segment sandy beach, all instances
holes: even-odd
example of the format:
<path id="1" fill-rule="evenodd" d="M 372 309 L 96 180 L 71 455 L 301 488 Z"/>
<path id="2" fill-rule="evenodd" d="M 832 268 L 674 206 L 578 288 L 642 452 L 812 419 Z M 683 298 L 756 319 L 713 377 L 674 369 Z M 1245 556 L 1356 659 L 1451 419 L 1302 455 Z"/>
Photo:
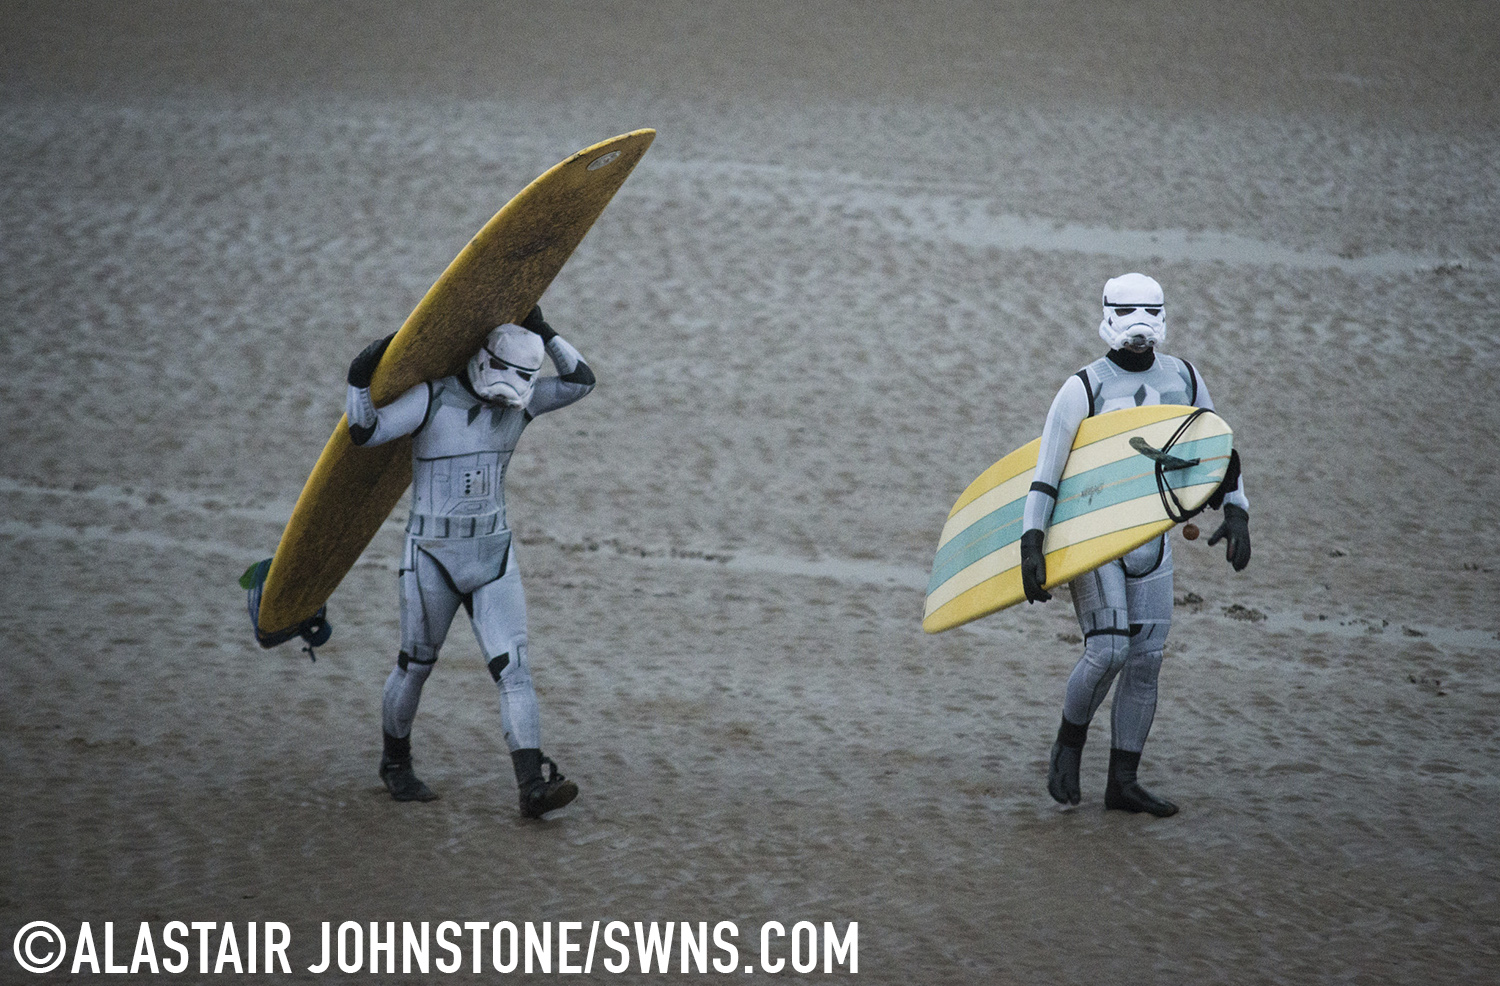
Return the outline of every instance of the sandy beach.
<path id="1" fill-rule="evenodd" d="M 8 737 L 9 836 L 0 850 L 0 982 L 94 982 L 71 967 L 81 922 L 127 966 L 140 924 L 284 922 L 292 975 L 223 974 L 246 981 L 314 981 L 321 922 L 581 922 L 734 923 L 740 980 L 798 979 L 759 965 L 764 924 L 858 925 L 858 980 L 903 983 L 1472 984 L 1500 979 L 1500 82 L 1500 9 L 1476 4 L 1209 3 L 553 3 L 5 3 L 0 13 L 0 417 L 0 720 Z M 236 578 L 271 550 L 342 407 L 349 358 L 400 324 L 472 233 L 530 180 L 580 147 L 641 126 L 658 129 L 655 144 L 541 302 L 600 377 L 594 395 L 528 429 L 508 479 L 547 749 L 583 793 L 544 824 L 520 820 L 493 687 L 467 625 L 456 622 L 412 731 L 418 769 L 442 800 L 394 804 L 378 781 L 381 687 L 399 646 L 396 581 L 404 503 L 328 603 L 335 636 L 316 656 L 254 645 Z M 1066 376 L 1100 355 L 1098 297 L 1105 278 L 1130 269 L 1153 274 L 1168 293 L 1168 349 L 1199 367 L 1243 454 L 1255 557 L 1235 574 L 1219 549 L 1177 538 L 1176 609 L 1142 781 L 1183 808 L 1168 820 L 1103 811 L 1107 719 L 1084 751 L 1084 803 L 1062 812 L 1044 786 L 1066 678 L 1081 649 L 1066 596 L 929 637 L 919 628 L 928 568 L 948 508 L 981 469 L 1034 436 Z M 63 930 L 69 960 L 45 976 L 24 972 L 11 943 L 34 920 Z M 668 978 L 634 963 L 610 981 Z"/>

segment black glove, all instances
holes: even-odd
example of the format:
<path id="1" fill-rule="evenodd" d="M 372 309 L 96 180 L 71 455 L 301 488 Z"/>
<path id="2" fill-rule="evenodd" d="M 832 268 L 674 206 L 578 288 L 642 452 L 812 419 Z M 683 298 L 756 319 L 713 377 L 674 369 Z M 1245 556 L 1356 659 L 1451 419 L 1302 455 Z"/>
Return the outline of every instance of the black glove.
<path id="1" fill-rule="evenodd" d="M 350 385 L 363 389 L 370 386 L 375 369 L 395 334 L 395 332 L 382 339 L 373 342 L 358 354 L 350 364 L 347 380 Z"/>
<path id="2" fill-rule="evenodd" d="M 1236 571 L 1243 570 L 1247 566 L 1251 556 L 1251 545 L 1248 524 L 1248 512 L 1232 503 L 1226 503 L 1223 508 L 1224 520 L 1207 542 L 1210 547 L 1222 539 L 1227 539 L 1226 550 L 1226 559 Z"/>
<path id="3" fill-rule="evenodd" d="M 540 307 L 534 305 L 530 312 L 519 324 L 523 327 L 539 335 L 545 343 L 558 334 L 544 319 Z"/>
<path id="4" fill-rule="evenodd" d="M 1028 603 L 1049 601 L 1052 597 L 1043 587 L 1046 580 L 1046 563 L 1043 545 L 1045 535 L 1044 531 L 1032 529 L 1023 533 L 1021 540 L 1021 575 L 1023 587 Z"/>

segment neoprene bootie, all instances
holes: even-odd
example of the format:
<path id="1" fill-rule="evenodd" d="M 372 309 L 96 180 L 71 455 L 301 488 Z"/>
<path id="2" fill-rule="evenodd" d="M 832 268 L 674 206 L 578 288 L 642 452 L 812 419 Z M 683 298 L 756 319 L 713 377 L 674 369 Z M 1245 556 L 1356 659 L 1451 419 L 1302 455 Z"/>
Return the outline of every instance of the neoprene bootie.
<path id="1" fill-rule="evenodd" d="M 1081 799 L 1080 774 L 1081 752 L 1086 740 L 1088 724 L 1078 725 L 1070 722 L 1064 717 L 1061 722 L 1057 736 L 1051 751 L 1048 781 L 1048 792 L 1059 804 L 1078 805 Z"/>
<path id="2" fill-rule="evenodd" d="M 384 749 L 379 770 L 379 776 L 394 799 L 398 801 L 433 801 L 439 796 L 415 776 L 412 764 L 409 736 L 400 738 L 384 733 Z"/>
<path id="3" fill-rule="evenodd" d="M 528 818 L 540 818 L 546 813 L 563 807 L 575 799 L 579 792 L 577 784 L 560 774 L 554 761 L 542 754 L 539 749 L 524 749 L 511 752 L 518 784 L 521 815 Z M 544 765 L 549 769 L 545 778 L 542 770 Z"/>
<path id="4" fill-rule="evenodd" d="M 1105 795 L 1105 809 L 1148 813 L 1158 817 L 1168 817 L 1178 812 L 1178 806 L 1145 790 L 1137 781 L 1137 771 L 1141 754 L 1116 748 L 1111 748 L 1109 771 Z"/>

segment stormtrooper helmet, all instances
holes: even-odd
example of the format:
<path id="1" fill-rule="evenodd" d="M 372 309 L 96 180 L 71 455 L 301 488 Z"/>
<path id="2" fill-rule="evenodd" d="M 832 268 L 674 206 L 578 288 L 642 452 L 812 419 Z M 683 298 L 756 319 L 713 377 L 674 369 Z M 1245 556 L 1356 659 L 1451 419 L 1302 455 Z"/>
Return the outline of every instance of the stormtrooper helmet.
<path id="1" fill-rule="evenodd" d="M 1103 291 L 1103 318 L 1099 327 L 1099 334 L 1112 350 L 1133 346 L 1138 348 L 1162 346 L 1165 342 L 1164 295 L 1160 284 L 1149 276 L 1132 272 L 1108 280 Z"/>
<path id="2" fill-rule="evenodd" d="M 526 406 L 533 392 L 536 376 L 542 365 L 545 348 L 540 336 L 516 324 L 507 323 L 494 328 L 487 337 L 484 344 L 469 361 L 467 370 L 470 383 L 477 394 L 488 401 L 518 407 Z"/>

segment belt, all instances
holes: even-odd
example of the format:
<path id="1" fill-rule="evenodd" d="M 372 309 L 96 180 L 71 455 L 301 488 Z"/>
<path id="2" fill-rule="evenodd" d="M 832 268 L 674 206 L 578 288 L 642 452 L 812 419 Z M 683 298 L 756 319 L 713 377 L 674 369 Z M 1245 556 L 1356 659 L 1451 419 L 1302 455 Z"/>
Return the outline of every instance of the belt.
<path id="1" fill-rule="evenodd" d="M 501 512 L 497 511 L 488 514 L 460 516 L 411 513 L 406 530 L 412 536 L 428 538 L 466 538 L 490 535 L 503 529 Z"/>

